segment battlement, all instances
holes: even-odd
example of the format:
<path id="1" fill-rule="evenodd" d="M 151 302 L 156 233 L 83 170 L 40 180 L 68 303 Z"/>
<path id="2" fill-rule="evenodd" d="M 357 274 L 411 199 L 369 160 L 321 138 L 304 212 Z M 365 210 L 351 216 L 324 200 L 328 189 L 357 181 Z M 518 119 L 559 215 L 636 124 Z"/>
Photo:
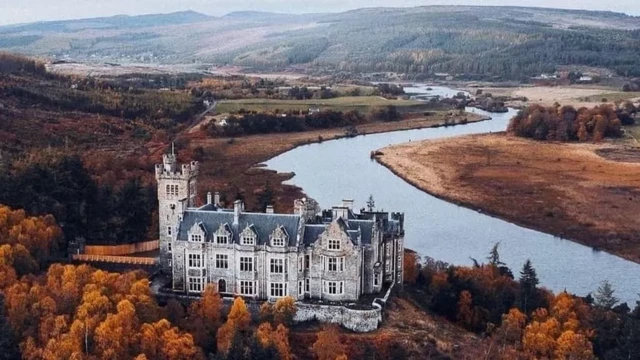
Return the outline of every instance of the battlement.
<path id="1" fill-rule="evenodd" d="M 158 180 L 167 178 L 174 179 L 188 179 L 198 175 L 199 168 L 199 164 L 197 161 L 193 161 L 187 164 L 180 164 L 180 167 L 175 161 L 175 156 L 169 155 L 163 155 L 163 164 L 156 164 L 155 168 L 156 178 Z"/>

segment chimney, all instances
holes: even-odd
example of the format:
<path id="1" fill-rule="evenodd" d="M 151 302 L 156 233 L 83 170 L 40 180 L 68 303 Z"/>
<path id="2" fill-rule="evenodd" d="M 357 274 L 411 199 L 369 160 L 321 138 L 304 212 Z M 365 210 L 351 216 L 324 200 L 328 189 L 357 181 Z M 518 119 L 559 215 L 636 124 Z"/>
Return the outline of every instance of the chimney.
<path id="1" fill-rule="evenodd" d="M 353 206 L 354 200 L 352 199 L 343 199 L 342 202 L 342 207 L 348 208 L 349 210 L 353 210 Z"/>
<path id="2" fill-rule="evenodd" d="M 272 214 L 274 213 L 274 209 L 273 205 L 267 205 L 266 208 L 266 213 L 268 214 Z"/>
<path id="3" fill-rule="evenodd" d="M 244 205 L 242 201 L 243 200 L 236 200 L 234 203 L 234 220 L 233 224 L 236 225 L 240 224 L 239 223 L 239 219 L 240 215 L 243 210 Z"/>
<path id="4" fill-rule="evenodd" d="M 214 197 L 214 205 L 219 206 L 220 204 L 220 194 L 219 192 L 215 192 Z"/>
<path id="5" fill-rule="evenodd" d="M 212 194 L 213 193 L 209 192 L 207 194 L 207 205 L 211 205 L 212 203 Z"/>

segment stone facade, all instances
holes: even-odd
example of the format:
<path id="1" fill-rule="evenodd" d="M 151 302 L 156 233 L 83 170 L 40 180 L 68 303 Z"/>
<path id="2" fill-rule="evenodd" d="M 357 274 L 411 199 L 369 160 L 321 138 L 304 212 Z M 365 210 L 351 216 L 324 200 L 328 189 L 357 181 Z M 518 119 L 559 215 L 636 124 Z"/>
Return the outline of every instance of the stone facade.
<path id="1" fill-rule="evenodd" d="M 347 200 L 328 211 L 320 212 L 316 202 L 310 199 L 295 200 L 295 214 L 275 214 L 270 207 L 266 213 L 246 212 L 242 202 L 236 201 L 232 210 L 220 208 L 217 197 L 207 196 L 207 204 L 198 208 L 193 207 L 196 194 L 195 186 L 198 169 L 197 162 L 178 167 L 174 155 L 164 155 L 163 164 L 155 166 L 158 186 L 161 264 L 164 272 L 171 274 L 173 290 L 178 293 L 199 294 L 207 283 L 214 283 L 221 294 L 238 295 L 260 300 L 271 300 L 290 295 L 302 303 L 308 300 L 333 302 L 356 302 L 362 295 L 380 293 L 384 287 L 402 284 L 403 238 L 403 213 L 367 212 L 355 213 L 352 208 L 353 201 Z M 332 312 L 331 317 L 347 318 L 352 310 L 345 308 L 340 313 Z"/>

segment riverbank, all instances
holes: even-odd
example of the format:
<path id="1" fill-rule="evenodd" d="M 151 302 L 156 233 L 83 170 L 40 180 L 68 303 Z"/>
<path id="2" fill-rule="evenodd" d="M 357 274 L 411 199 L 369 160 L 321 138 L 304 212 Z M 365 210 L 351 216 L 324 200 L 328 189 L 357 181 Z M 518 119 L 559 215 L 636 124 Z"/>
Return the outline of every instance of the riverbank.
<path id="1" fill-rule="evenodd" d="M 598 250 L 604 250 L 640 264 L 640 218 L 630 215 L 640 212 L 640 168 L 635 151 L 610 145 L 543 143 L 498 134 L 466 136 L 441 140 L 408 143 L 384 148 L 376 160 L 409 183 L 433 195 L 454 203 L 490 214 L 523 226 L 573 240 Z M 619 156 L 621 151 L 627 156 Z"/>
<path id="2" fill-rule="evenodd" d="M 265 198 L 264 193 L 270 191 L 276 212 L 291 212 L 294 199 L 304 196 L 303 189 L 282 183 L 295 175 L 290 173 L 280 173 L 262 168 L 259 164 L 298 146 L 351 136 L 345 127 L 294 133 L 279 133 L 231 138 L 210 138 L 202 131 L 186 134 L 189 140 L 189 147 L 192 153 L 198 148 L 202 148 L 203 154 L 200 160 L 201 174 L 198 185 L 201 194 L 211 191 L 220 191 L 229 204 L 240 193 L 244 198 L 249 210 L 259 210 L 259 200 Z M 362 135 L 442 126 L 446 123 L 451 124 L 471 123 L 490 119 L 485 116 L 469 113 L 451 115 L 447 112 L 435 112 L 430 116 L 391 122 L 378 122 L 355 126 L 358 136 Z"/>

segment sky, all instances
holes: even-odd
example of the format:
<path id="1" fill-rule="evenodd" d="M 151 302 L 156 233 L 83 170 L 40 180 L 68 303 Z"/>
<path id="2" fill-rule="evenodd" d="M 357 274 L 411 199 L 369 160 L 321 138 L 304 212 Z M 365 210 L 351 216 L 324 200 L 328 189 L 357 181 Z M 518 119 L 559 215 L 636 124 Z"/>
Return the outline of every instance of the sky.
<path id="1" fill-rule="evenodd" d="M 220 16 L 233 11 L 252 10 L 290 13 L 337 12 L 366 7 L 388 6 L 401 7 L 428 5 L 505 5 L 566 8 L 573 9 L 607 10 L 640 16 L 640 7 L 637 0 L 565 0 L 561 1 L 555 0 L 0 0 L 0 25 L 40 21 L 74 19 L 117 15 L 122 14 L 132 15 L 192 10 L 215 16 Z"/>

